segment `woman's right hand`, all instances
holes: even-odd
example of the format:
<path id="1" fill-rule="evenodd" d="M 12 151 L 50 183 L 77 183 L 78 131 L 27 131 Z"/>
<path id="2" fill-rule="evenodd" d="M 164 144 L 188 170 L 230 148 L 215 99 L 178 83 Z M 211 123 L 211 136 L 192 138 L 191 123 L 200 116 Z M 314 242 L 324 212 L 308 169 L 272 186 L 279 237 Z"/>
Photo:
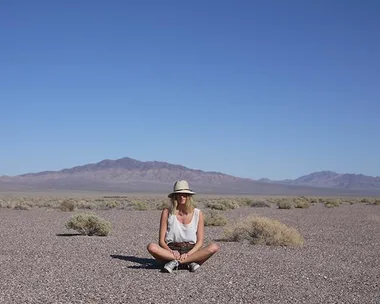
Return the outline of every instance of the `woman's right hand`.
<path id="1" fill-rule="evenodd" d="M 180 253 L 176 250 L 170 250 L 174 257 L 174 259 L 178 260 L 180 257 Z"/>

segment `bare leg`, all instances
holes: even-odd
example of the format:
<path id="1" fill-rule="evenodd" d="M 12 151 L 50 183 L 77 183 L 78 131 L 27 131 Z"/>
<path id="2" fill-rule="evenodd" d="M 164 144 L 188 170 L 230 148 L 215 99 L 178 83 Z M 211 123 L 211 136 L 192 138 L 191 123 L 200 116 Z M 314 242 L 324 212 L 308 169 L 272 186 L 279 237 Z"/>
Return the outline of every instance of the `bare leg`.
<path id="1" fill-rule="evenodd" d="M 180 262 L 179 260 L 180 264 L 185 264 L 193 262 L 195 262 L 199 264 L 202 264 L 213 255 L 219 251 L 219 246 L 215 243 L 211 243 L 206 246 L 206 247 L 199 250 L 189 256 L 185 259 L 181 261 Z"/>
<path id="2" fill-rule="evenodd" d="M 153 243 L 149 243 L 147 247 L 148 252 L 155 258 L 158 260 L 165 261 L 170 261 L 175 259 L 173 254 L 169 251 L 161 247 L 157 244 Z"/>

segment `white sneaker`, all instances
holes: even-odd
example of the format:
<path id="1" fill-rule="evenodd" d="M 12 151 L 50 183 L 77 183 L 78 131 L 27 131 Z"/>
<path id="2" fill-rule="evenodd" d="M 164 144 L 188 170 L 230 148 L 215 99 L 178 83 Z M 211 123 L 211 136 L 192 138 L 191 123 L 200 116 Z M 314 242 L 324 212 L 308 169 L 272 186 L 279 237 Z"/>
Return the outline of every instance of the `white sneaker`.
<path id="1" fill-rule="evenodd" d="M 198 263 L 192 262 L 188 265 L 188 267 L 190 271 L 191 272 L 195 272 L 200 266 Z"/>
<path id="2" fill-rule="evenodd" d="M 177 267 L 178 269 L 179 263 L 177 260 L 173 260 L 165 264 L 164 269 L 165 270 L 170 273 L 172 273 L 172 271 Z"/>

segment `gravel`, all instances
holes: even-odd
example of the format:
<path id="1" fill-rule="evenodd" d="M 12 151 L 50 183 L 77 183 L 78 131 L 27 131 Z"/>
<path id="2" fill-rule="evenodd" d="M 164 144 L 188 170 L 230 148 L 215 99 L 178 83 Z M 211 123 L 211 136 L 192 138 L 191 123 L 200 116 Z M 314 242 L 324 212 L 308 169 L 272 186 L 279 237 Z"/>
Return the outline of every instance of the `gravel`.
<path id="1" fill-rule="evenodd" d="M 65 229 L 64 224 L 74 212 L 66 212 L 37 209 L 27 210 L 0 209 L 1 230 L 0 235 L 0 303 L 182 303 L 353 303 L 380 304 L 380 207 L 361 204 L 344 204 L 337 208 L 326 208 L 322 205 L 315 205 L 307 209 L 282 210 L 274 208 L 241 208 L 224 212 L 231 222 L 252 213 L 276 219 L 298 229 L 305 239 L 305 245 L 296 248 L 257 246 L 247 244 L 218 241 L 222 237 L 223 227 L 206 227 L 206 241 L 217 241 L 221 250 L 209 260 L 195 274 L 181 269 L 171 274 L 161 272 L 159 267 L 146 251 L 146 244 L 157 241 L 160 211 L 137 211 L 115 210 L 93 212 L 111 222 L 113 226 L 111 234 L 105 237 L 70 235 L 76 232 Z"/>

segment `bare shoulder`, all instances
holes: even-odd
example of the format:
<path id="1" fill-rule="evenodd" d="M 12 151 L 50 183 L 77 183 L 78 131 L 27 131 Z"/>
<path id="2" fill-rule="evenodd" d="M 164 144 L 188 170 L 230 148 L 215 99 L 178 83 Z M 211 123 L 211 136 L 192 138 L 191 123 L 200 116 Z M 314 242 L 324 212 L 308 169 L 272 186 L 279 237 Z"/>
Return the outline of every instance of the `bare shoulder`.
<path id="1" fill-rule="evenodd" d="M 169 208 L 164 208 L 161 213 L 162 216 L 166 216 L 166 218 L 169 214 Z"/>

